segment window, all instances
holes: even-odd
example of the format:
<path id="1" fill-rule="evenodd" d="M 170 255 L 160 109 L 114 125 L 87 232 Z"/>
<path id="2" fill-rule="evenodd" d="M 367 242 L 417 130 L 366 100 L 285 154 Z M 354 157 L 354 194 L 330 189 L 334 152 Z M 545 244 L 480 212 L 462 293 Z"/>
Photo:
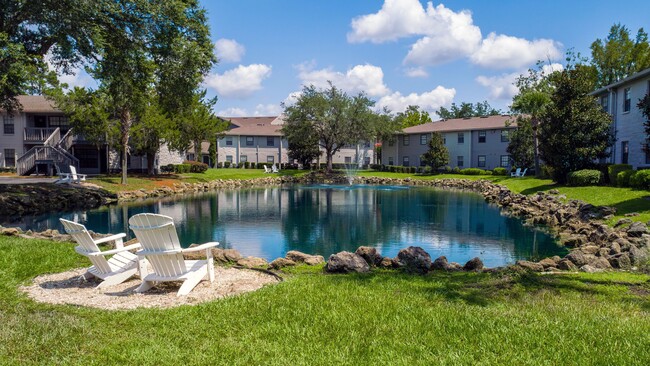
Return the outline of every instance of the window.
<path id="1" fill-rule="evenodd" d="M 408 146 L 410 143 L 410 136 L 408 135 L 404 135 L 403 138 L 403 144 L 404 146 Z"/>
<path id="2" fill-rule="evenodd" d="M 352 162 L 352 158 L 348 156 L 349 157 L 345 157 L 344 160 L 345 164 L 351 164 Z"/>
<path id="3" fill-rule="evenodd" d="M 253 146 L 254 144 L 254 137 L 251 136 L 247 136 L 246 139 L 246 146 Z"/>
<path id="4" fill-rule="evenodd" d="M 478 167 L 482 167 L 482 168 L 486 166 L 486 156 L 484 155 L 479 155 L 478 158 Z"/>
<path id="5" fill-rule="evenodd" d="M 621 158 L 621 164 L 628 164 L 629 156 L 629 142 L 627 141 L 623 141 L 621 144 L 621 153 L 622 151 Z"/>
<path id="6" fill-rule="evenodd" d="M 79 168 L 86 168 L 95 169 L 99 167 L 99 154 L 97 149 L 92 147 L 89 148 L 75 147 L 74 151 L 74 155 L 79 161 Z"/>
<path id="7" fill-rule="evenodd" d="M 13 117 L 4 116 L 4 134 L 7 135 L 13 135 L 15 132 L 15 128 L 14 121 Z"/>
<path id="8" fill-rule="evenodd" d="M 503 167 L 509 167 L 510 163 L 510 156 L 508 155 L 501 155 L 500 158 L 500 166 Z"/>
<path id="9" fill-rule="evenodd" d="M 600 97 L 600 104 L 603 111 L 608 112 L 608 97 L 607 95 Z"/>
<path id="10" fill-rule="evenodd" d="M 393 157 L 388 157 L 388 165 L 394 165 L 394 161 Z"/>
<path id="11" fill-rule="evenodd" d="M 5 161 L 4 160 L 5 166 L 6 167 L 15 167 L 15 149 L 4 149 Z"/>
<path id="12" fill-rule="evenodd" d="M 69 128 L 69 121 L 67 117 L 63 116 L 50 116 L 49 119 L 49 127 L 54 128 L 59 128 L 63 131 L 67 131 Z"/>
<path id="13" fill-rule="evenodd" d="M 420 137 L 420 144 L 422 145 L 426 145 L 427 143 L 427 134 L 421 134 Z"/>
<path id="14" fill-rule="evenodd" d="M 208 166 L 212 165 L 210 163 L 210 159 L 209 155 L 207 155 L 203 154 L 202 157 L 202 161 L 203 163 L 208 165 Z"/>
<path id="15" fill-rule="evenodd" d="M 464 165 L 464 157 L 462 156 L 457 156 L 457 166 L 459 167 L 463 167 Z"/>
<path id="16" fill-rule="evenodd" d="M 629 112 L 631 108 L 631 97 L 630 88 L 626 88 L 625 90 L 624 88 L 624 97 L 623 108 L 623 112 Z"/>
<path id="17" fill-rule="evenodd" d="M 509 142 L 509 130 L 504 130 L 506 129 L 502 130 L 501 131 L 501 142 Z"/>
<path id="18" fill-rule="evenodd" d="M 464 144 L 464 133 L 458 133 L 457 140 L 458 144 Z"/>
<path id="19" fill-rule="evenodd" d="M 243 163 L 248 161 L 247 159 L 247 155 L 240 155 L 240 162 L 242 162 Z"/>
<path id="20" fill-rule="evenodd" d="M 479 131 L 478 134 L 478 143 L 485 143 L 486 141 L 486 131 Z"/>
<path id="21" fill-rule="evenodd" d="M 195 156 L 194 153 L 188 153 L 186 156 L 186 160 L 190 161 L 194 161 L 195 160 Z"/>
<path id="22" fill-rule="evenodd" d="M 408 156 L 404 156 L 403 159 L 403 163 L 402 165 L 406 167 L 410 166 L 409 158 Z"/>
<path id="23" fill-rule="evenodd" d="M 447 145 L 446 144 L 446 137 L 443 137 L 443 144 Z"/>
<path id="24" fill-rule="evenodd" d="M 268 155 L 267 158 L 267 163 L 274 163 L 274 156 L 272 155 Z"/>
<path id="25" fill-rule="evenodd" d="M 226 162 L 232 163 L 233 161 L 233 156 L 231 155 L 226 155 Z"/>
<path id="26" fill-rule="evenodd" d="M 267 138 L 267 146 L 271 147 L 274 146 L 274 137 L 270 136 L 268 137 Z"/>
<path id="27" fill-rule="evenodd" d="M 226 137 L 225 144 L 226 142 L 226 146 L 231 146 L 233 145 L 233 141 L 232 137 Z"/>

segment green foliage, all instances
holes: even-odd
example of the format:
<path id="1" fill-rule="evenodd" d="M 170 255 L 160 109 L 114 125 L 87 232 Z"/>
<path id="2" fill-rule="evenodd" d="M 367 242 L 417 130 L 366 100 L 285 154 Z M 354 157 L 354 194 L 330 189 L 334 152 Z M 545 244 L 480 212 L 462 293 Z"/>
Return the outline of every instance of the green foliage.
<path id="1" fill-rule="evenodd" d="M 460 174 L 469 175 L 487 175 L 483 172 L 487 172 L 485 170 L 478 168 L 466 168 L 460 170 Z"/>
<path id="2" fill-rule="evenodd" d="M 618 172 L 616 179 L 616 185 L 619 187 L 630 187 L 630 181 L 631 177 L 637 172 L 635 170 L 629 169 L 630 170 L 625 170 Z"/>
<path id="3" fill-rule="evenodd" d="M 521 167 L 531 167 L 534 163 L 534 146 L 533 131 L 530 117 L 518 116 L 516 118 L 517 128 L 510 132 L 508 146 L 506 150 L 513 160 L 515 165 Z"/>
<path id="4" fill-rule="evenodd" d="M 208 167 L 208 165 L 204 163 L 195 161 L 184 161 L 183 164 L 179 164 L 182 165 L 189 165 L 189 171 L 183 173 L 189 173 L 187 172 L 196 173 L 203 173 L 207 171 Z M 182 168 L 185 169 L 187 168 Z"/>
<path id="5" fill-rule="evenodd" d="M 571 186 L 584 186 L 597 185 L 601 182 L 602 178 L 602 173 L 598 170 L 589 169 L 580 170 L 578 171 L 568 173 L 568 184 Z"/>
<path id="6" fill-rule="evenodd" d="M 506 168 L 500 167 L 496 167 L 498 168 L 494 168 L 492 172 L 493 172 L 493 175 L 504 176 L 506 175 Z"/>
<path id="7" fill-rule="evenodd" d="M 212 167 L 215 167 L 217 163 L 217 140 L 215 139 L 211 139 L 210 142 L 208 153 L 209 153 L 210 161 L 212 165 Z"/>
<path id="8" fill-rule="evenodd" d="M 607 173 L 609 180 L 610 184 L 614 186 L 618 186 L 617 179 L 620 172 L 633 169 L 632 168 L 632 166 L 628 164 L 613 164 L 607 166 Z"/>
<path id="9" fill-rule="evenodd" d="M 648 41 L 648 35 L 641 27 L 638 31 L 635 40 L 631 39 L 630 33 L 629 29 L 619 23 L 612 26 L 606 39 L 602 40 L 598 39 L 592 43 L 591 47 L 592 55 L 592 63 L 598 71 L 598 76 L 597 87 L 602 87 L 611 84 L 635 73 L 650 67 L 650 44 Z"/>
<path id="10" fill-rule="evenodd" d="M 594 97 L 589 95 L 593 89 L 596 76 L 593 68 L 577 64 L 575 67 L 553 73 L 550 78 L 554 89 L 551 96 L 552 104 L 545 109 L 539 127 L 539 147 L 542 160 L 553 169 L 553 179 L 560 183 L 565 183 L 569 172 L 590 168 L 594 166 L 594 161 L 609 155 L 607 149 L 613 144 L 613 137 L 611 133 L 611 117 L 599 107 Z"/>
<path id="11" fill-rule="evenodd" d="M 447 119 L 464 118 L 486 116 L 497 115 L 501 114 L 501 111 L 490 106 L 488 102 L 484 100 L 484 102 L 471 103 L 463 102 L 459 106 L 453 103 L 449 109 L 442 107 L 435 113 L 442 119 Z"/>
<path id="12" fill-rule="evenodd" d="M 644 128 L 646 136 L 644 150 L 646 153 L 650 153 L 650 94 L 645 94 L 644 98 L 640 99 L 637 105 L 642 114 L 646 119 L 644 123 Z"/>
<path id="13" fill-rule="evenodd" d="M 650 190 L 650 170 L 638 170 L 634 174 L 630 176 L 629 181 L 630 186 L 634 188 L 642 189 L 646 190 Z"/>
<path id="14" fill-rule="evenodd" d="M 226 168 L 230 168 L 231 164 L 231 162 L 225 161 L 227 162 L 223 162 L 223 167 Z"/>
<path id="15" fill-rule="evenodd" d="M 395 119 L 399 125 L 402 129 L 423 124 L 432 122 L 429 113 L 423 110 L 420 110 L 419 106 L 410 105 L 404 112 L 400 112 L 396 115 Z"/>
<path id="16" fill-rule="evenodd" d="M 449 154 L 444 142 L 443 138 L 441 134 L 436 132 L 433 132 L 428 143 L 428 150 L 425 154 L 421 155 L 421 161 L 428 166 L 434 171 L 436 171 L 441 167 L 447 165 L 449 161 Z"/>

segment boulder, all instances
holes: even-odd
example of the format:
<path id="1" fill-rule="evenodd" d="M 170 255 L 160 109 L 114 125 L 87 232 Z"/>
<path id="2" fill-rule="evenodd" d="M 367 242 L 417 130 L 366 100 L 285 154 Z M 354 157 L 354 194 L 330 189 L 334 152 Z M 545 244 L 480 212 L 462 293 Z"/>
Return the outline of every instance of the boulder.
<path id="1" fill-rule="evenodd" d="M 379 267 L 384 268 L 394 268 L 394 264 L 393 259 L 388 257 L 383 257 L 379 265 Z"/>
<path id="2" fill-rule="evenodd" d="M 620 218 L 614 225 L 614 227 L 619 227 L 621 226 L 632 222 L 632 220 L 628 218 Z"/>
<path id="3" fill-rule="evenodd" d="M 482 269 L 483 269 L 484 265 L 482 261 L 479 257 L 475 257 L 475 258 L 470 259 L 463 267 L 464 270 L 471 271 L 478 271 Z"/>
<path id="4" fill-rule="evenodd" d="M 586 254 L 594 254 L 598 253 L 600 248 L 598 246 L 592 245 L 588 245 L 580 248 L 581 251 Z"/>
<path id="5" fill-rule="evenodd" d="M 613 268 L 623 269 L 627 269 L 631 268 L 632 263 L 631 262 L 630 257 L 628 253 L 619 253 L 608 258 L 609 262 Z"/>
<path id="6" fill-rule="evenodd" d="M 0 232 L 2 235 L 9 236 L 17 236 L 21 233 L 20 232 L 18 228 L 2 228 Z"/>
<path id="7" fill-rule="evenodd" d="M 304 262 L 306 264 L 312 266 L 318 265 L 324 263 L 324 257 L 320 255 L 314 255 L 305 259 Z"/>
<path id="8" fill-rule="evenodd" d="M 447 269 L 449 265 L 447 258 L 444 256 L 440 256 L 434 260 L 431 266 L 431 270 L 447 270 Z"/>
<path id="9" fill-rule="evenodd" d="M 612 265 L 610 263 L 606 258 L 602 257 L 596 257 L 594 260 L 589 263 L 589 265 L 595 268 L 600 269 L 606 270 L 607 269 L 612 269 Z"/>
<path id="10" fill-rule="evenodd" d="M 590 265 L 584 265 L 580 267 L 580 271 L 587 272 L 585 273 L 590 273 L 603 272 L 604 270 L 605 269 L 596 268 Z"/>
<path id="11" fill-rule="evenodd" d="M 447 270 L 450 271 L 459 271 L 463 270 L 463 269 L 462 265 L 456 262 L 450 262 L 448 266 L 447 265 Z"/>
<path id="12" fill-rule="evenodd" d="M 431 265 L 431 257 L 423 248 L 411 246 L 407 248 L 400 250 L 396 258 L 399 267 L 408 272 L 415 273 L 424 274 L 428 272 Z"/>
<path id="13" fill-rule="evenodd" d="M 551 267 L 555 267 L 557 266 L 557 262 L 559 262 L 559 258 L 558 256 L 558 261 L 553 260 L 555 259 L 549 258 L 545 258 L 539 261 L 539 264 L 542 265 L 544 269 Z"/>
<path id="14" fill-rule="evenodd" d="M 371 267 L 377 266 L 380 264 L 383 258 L 377 251 L 376 248 L 367 246 L 361 246 L 354 252 L 361 256 Z"/>
<path id="15" fill-rule="evenodd" d="M 293 266 L 297 265 L 294 261 L 284 258 L 276 258 L 276 259 L 272 261 L 269 265 L 270 268 L 278 270 L 284 267 Z"/>
<path id="16" fill-rule="evenodd" d="M 644 223 L 640 222 L 633 222 L 628 228 L 626 231 L 628 236 L 633 237 L 640 237 L 644 234 L 648 232 L 647 226 Z"/>
<path id="17" fill-rule="evenodd" d="M 367 262 L 358 254 L 345 251 L 330 255 L 324 270 L 330 273 L 347 273 L 356 272 L 360 273 L 369 272 L 370 268 Z"/>
<path id="18" fill-rule="evenodd" d="M 293 250 L 286 253 L 285 258 L 293 261 L 297 263 L 305 263 L 309 265 L 314 265 L 319 264 L 324 262 L 324 258 L 319 255 L 312 255 Z"/>
<path id="19" fill-rule="evenodd" d="M 569 271 L 576 271 L 578 268 L 573 262 L 567 259 L 562 259 L 558 264 L 558 268 L 562 270 Z"/>
<path id="20" fill-rule="evenodd" d="M 637 265 L 645 263 L 648 259 L 648 249 L 646 248 L 640 248 L 634 245 L 630 245 L 629 251 L 628 251 L 632 265 L 636 266 Z"/>
<path id="21" fill-rule="evenodd" d="M 243 258 L 243 257 L 240 252 L 235 249 L 224 249 L 223 254 L 226 260 L 230 262 L 236 262 Z"/>
<path id="22" fill-rule="evenodd" d="M 611 244 L 609 253 L 612 255 L 615 255 L 621 253 L 621 247 L 619 243 L 615 242 Z"/>
<path id="23" fill-rule="evenodd" d="M 589 264 L 595 257 L 594 255 L 590 254 L 586 254 L 579 250 L 574 250 L 565 257 L 567 259 L 574 263 L 576 266 L 580 267 L 584 265 Z"/>
<path id="24" fill-rule="evenodd" d="M 516 266 L 517 265 L 525 269 L 536 272 L 541 272 L 544 270 L 544 266 L 541 264 L 529 261 L 524 260 L 520 260 L 516 262 Z"/>
<path id="25" fill-rule="evenodd" d="M 264 268 L 268 267 L 268 263 L 265 259 L 256 257 L 248 256 L 250 257 L 242 258 L 236 262 L 238 263 L 237 264 L 241 266 L 249 268 L 264 267 Z"/>

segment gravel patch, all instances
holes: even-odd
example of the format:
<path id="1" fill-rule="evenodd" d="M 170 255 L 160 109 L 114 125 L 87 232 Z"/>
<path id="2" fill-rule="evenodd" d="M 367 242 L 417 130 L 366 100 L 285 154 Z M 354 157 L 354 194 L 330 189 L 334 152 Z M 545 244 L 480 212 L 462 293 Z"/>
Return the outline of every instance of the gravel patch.
<path id="1" fill-rule="evenodd" d="M 184 305 L 192 305 L 253 291 L 269 284 L 273 284 L 279 282 L 274 276 L 254 270 L 230 268 L 215 266 L 215 280 L 212 284 L 208 281 L 202 281 L 186 296 L 176 297 L 181 282 L 164 282 L 144 293 L 133 292 L 141 283 L 138 278 L 133 278 L 119 285 L 103 289 L 94 289 L 102 280 L 92 279 L 87 281 L 82 278 L 85 269 L 81 268 L 61 273 L 43 275 L 36 277 L 30 286 L 21 286 L 20 290 L 26 293 L 32 300 L 53 304 L 65 304 L 98 308 L 109 310 L 120 310 L 140 308 L 166 308 Z"/>

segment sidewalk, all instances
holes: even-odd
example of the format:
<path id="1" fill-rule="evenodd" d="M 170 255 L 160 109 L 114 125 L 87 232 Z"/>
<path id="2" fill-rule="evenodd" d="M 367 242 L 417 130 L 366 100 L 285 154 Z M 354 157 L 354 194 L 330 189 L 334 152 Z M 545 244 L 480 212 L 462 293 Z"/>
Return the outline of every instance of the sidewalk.
<path id="1" fill-rule="evenodd" d="M 4 176 L 0 176 L 0 184 L 28 184 L 49 183 L 53 183 L 59 178 L 55 177 L 26 177 Z"/>

